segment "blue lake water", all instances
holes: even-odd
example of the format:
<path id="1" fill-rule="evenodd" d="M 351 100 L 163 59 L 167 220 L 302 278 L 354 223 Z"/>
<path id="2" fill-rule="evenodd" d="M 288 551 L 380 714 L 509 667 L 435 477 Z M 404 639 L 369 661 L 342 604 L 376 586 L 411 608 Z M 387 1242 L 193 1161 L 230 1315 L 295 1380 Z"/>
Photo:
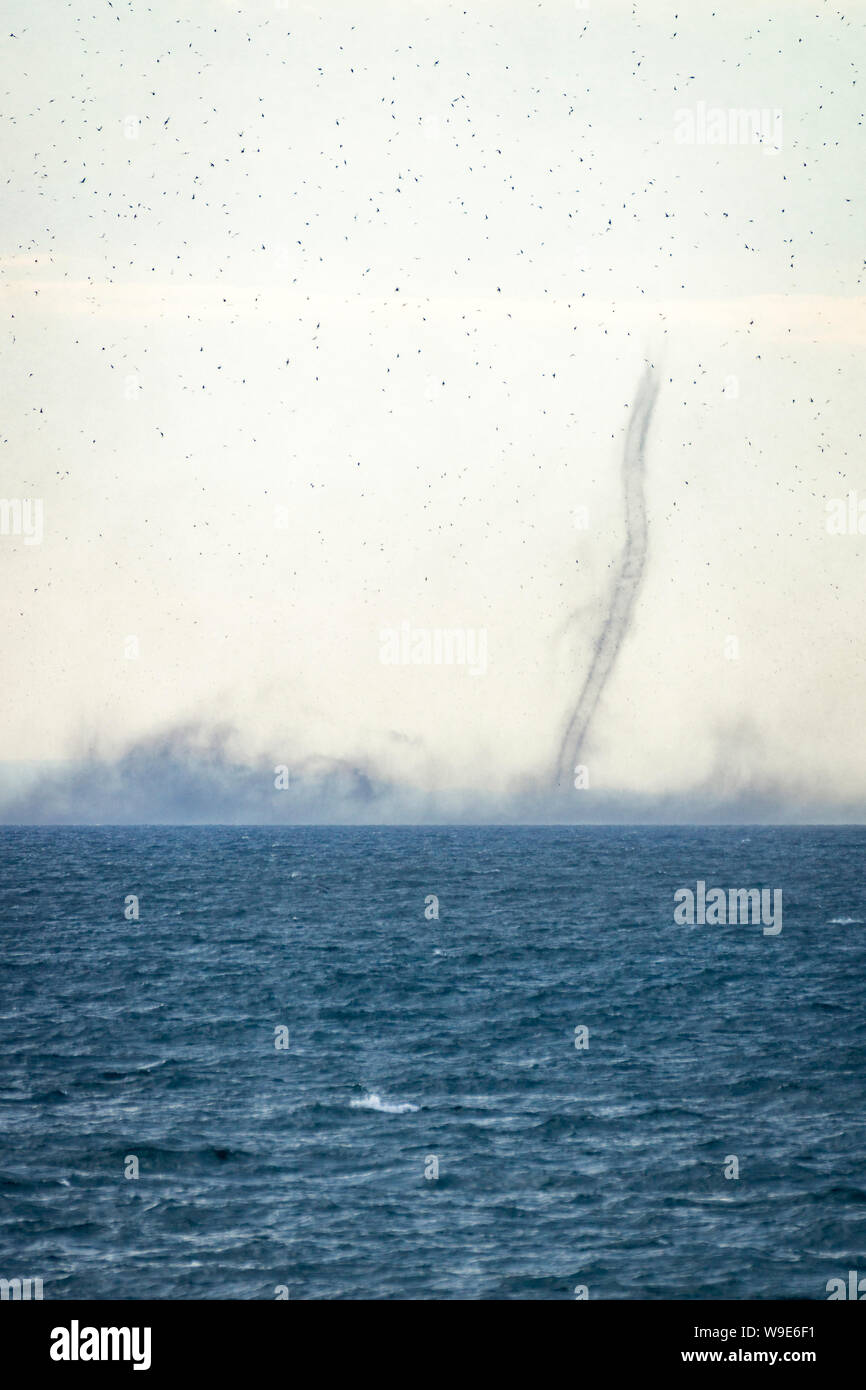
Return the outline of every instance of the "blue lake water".
<path id="1" fill-rule="evenodd" d="M 572 1298 L 582 1284 L 592 1298 L 826 1297 L 826 1280 L 866 1266 L 866 831 L 862 828 L 339 828 L 7 828 L 0 831 L 0 1277 L 42 1277 L 46 1298 L 271 1298 L 284 1285 L 292 1298 Z M 673 893 L 701 879 L 709 886 L 782 889 L 785 915 L 778 936 L 749 925 L 676 925 Z M 124 917 L 127 895 L 139 898 L 139 920 Z M 427 896 L 438 896 L 439 920 L 424 917 Z"/>

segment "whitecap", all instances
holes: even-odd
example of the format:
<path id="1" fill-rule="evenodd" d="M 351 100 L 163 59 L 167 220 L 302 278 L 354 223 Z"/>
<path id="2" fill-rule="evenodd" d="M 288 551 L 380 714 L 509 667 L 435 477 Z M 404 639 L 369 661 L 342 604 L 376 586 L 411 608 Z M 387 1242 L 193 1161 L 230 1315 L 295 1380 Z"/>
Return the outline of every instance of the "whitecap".
<path id="1" fill-rule="evenodd" d="M 352 1108 L 367 1109 L 385 1113 L 398 1114 L 418 1111 L 419 1107 L 408 1102 L 398 1103 L 387 1101 L 383 1101 L 377 1093 L 371 1093 L 360 1099 L 352 1099 L 351 1104 Z"/>
<path id="2" fill-rule="evenodd" d="M 849 917 L 839 917 L 831 919 L 829 924 L 840 925 L 858 924 L 862 922 L 862 919 Z"/>

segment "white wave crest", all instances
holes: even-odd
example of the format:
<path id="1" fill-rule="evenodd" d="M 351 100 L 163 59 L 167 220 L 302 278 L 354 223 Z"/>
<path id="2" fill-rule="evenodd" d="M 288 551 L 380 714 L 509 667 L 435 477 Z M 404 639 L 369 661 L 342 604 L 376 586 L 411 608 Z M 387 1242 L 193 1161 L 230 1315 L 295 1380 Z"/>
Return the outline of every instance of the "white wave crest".
<path id="1" fill-rule="evenodd" d="M 360 1099 L 353 1099 L 350 1103 L 353 1108 L 367 1109 L 386 1113 L 399 1114 L 418 1111 L 419 1107 L 408 1102 L 400 1103 L 385 1101 L 376 1093 L 371 1093 Z"/>

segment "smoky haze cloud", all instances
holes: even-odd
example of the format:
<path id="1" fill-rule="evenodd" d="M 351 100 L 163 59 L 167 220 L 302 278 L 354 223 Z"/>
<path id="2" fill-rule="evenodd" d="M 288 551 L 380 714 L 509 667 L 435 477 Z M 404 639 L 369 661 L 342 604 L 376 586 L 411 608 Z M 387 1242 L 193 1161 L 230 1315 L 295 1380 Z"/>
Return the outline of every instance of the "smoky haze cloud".
<path id="1" fill-rule="evenodd" d="M 236 731 L 227 725 L 212 728 L 191 721 L 133 744 L 119 757 L 102 756 L 97 752 L 44 773 L 34 772 L 26 784 L 0 795 L 0 823 L 9 825 L 144 824 L 581 824 L 665 824 L 862 822 L 862 804 L 817 802 L 808 785 L 779 780 L 766 770 L 755 771 L 760 749 L 752 747 L 753 757 L 736 757 L 750 735 L 742 726 L 720 733 L 714 766 L 699 786 L 658 795 L 598 790 L 577 792 L 551 788 L 538 773 L 516 779 L 504 794 L 488 793 L 478 786 L 457 791 L 420 787 L 374 756 L 338 759 L 310 756 L 288 761 L 288 786 L 282 791 L 275 788 L 276 766 L 263 759 L 248 761 L 236 752 Z"/>
<path id="2" fill-rule="evenodd" d="M 644 487 L 646 442 L 658 391 L 656 370 L 648 363 L 641 378 L 627 429 L 622 465 L 625 535 L 624 546 L 615 577 L 607 613 L 594 646 L 589 667 L 577 701 L 563 733 L 557 760 L 556 781 L 561 788 L 567 785 L 577 764 L 600 699 L 609 680 L 632 621 L 635 601 L 643 578 L 647 549 L 647 513 Z"/>
<path id="3" fill-rule="evenodd" d="M 35 777 L 3 800 L 0 816 L 5 823 L 75 824 L 80 823 L 230 823 L 333 820 L 364 821 L 375 809 L 400 819 L 405 809 L 387 774 L 368 760 L 333 759 L 304 756 L 288 762 L 248 760 L 238 753 L 237 731 L 228 724 L 212 727 L 191 720 L 136 742 L 116 758 L 93 749 L 80 759 Z"/>

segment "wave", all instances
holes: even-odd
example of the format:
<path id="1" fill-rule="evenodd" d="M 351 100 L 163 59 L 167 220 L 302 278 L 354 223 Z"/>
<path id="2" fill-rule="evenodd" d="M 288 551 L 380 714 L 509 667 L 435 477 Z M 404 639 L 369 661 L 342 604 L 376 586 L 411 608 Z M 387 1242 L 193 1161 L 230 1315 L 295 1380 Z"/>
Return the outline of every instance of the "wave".
<path id="1" fill-rule="evenodd" d="M 377 1093 L 371 1093 L 359 1099 L 353 1099 L 350 1103 L 352 1108 L 358 1108 L 372 1110 L 385 1113 L 398 1114 L 414 1112 L 418 1111 L 418 1106 L 408 1102 L 398 1103 L 387 1101 L 383 1101 Z"/>

